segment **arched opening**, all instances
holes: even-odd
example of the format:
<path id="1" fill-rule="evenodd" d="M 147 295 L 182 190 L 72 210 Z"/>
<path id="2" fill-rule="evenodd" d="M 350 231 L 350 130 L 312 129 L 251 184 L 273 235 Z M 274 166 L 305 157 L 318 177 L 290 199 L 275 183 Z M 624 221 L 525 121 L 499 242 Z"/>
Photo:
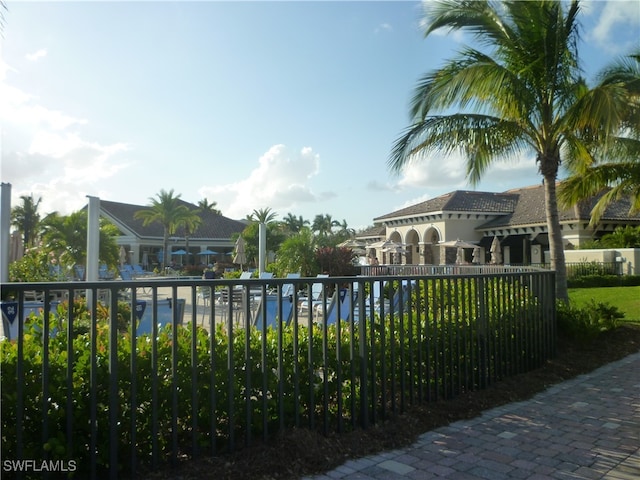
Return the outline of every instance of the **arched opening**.
<path id="1" fill-rule="evenodd" d="M 438 245 L 442 238 L 440 233 L 436 227 L 432 226 L 426 230 L 424 237 L 424 243 L 422 251 L 423 259 L 423 263 L 429 265 L 436 265 L 440 264 L 440 249 Z"/>
<path id="2" fill-rule="evenodd" d="M 419 264 L 421 263 L 419 247 L 419 236 L 416 230 L 410 230 L 406 235 L 405 241 L 406 249 L 406 264 Z"/>

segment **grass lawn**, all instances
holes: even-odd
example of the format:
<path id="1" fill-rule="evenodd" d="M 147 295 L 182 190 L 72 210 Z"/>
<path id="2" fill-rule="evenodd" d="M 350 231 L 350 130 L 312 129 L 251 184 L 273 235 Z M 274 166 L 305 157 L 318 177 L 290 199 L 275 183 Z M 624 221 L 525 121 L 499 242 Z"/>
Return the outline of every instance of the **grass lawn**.
<path id="1" fill-rule="evenodd" d="M 573 306 L 582 306 L 587 304 L 592 300 L 599 303 L 608 303 L 616 307 L 626 315 L 623 321 L 632 321 L 635 323 L 640 323 L 640 286 L 634 286 L 632 287 L 614 287 L 592 288 L 583 288 L 569 289 L 569 298 Z"/>

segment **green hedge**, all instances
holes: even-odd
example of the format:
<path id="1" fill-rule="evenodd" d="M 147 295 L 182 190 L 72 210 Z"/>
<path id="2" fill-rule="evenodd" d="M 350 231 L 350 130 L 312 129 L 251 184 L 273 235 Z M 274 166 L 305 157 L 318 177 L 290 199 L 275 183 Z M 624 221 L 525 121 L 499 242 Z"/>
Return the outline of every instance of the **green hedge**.
<path id="1" fill-rule="evenodd" d="M 585 275 L 585 276 L 569 279 L 567 283 L 569 288 L 590 288 L 616 286 L 640 286 L 640 275 L 625 275 L 621 276 L 615 275 Z"/>

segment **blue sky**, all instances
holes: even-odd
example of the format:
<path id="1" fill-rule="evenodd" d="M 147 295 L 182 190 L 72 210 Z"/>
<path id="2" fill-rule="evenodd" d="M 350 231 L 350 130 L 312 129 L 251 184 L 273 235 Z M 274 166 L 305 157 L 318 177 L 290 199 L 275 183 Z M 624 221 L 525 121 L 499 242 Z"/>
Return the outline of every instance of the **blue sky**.
<path id="1" fill-rule="evenodd" d="M 255 209 L 271 207 L 282 219 L 288 212 L 311 220 L 318 214 L 328 214 L 356 229 L 371 225 L 373 218 L 403 207 L 457 189 L 469 189 L 460 158 L 435 156 L 392 176 L 386 165 L 393 142 L 408 125 L 408 103 L 418 78 L 450 56 L 466 39 L 462 36 L 433 35 L 425 40 L 420 30 L 422 8 L 420 2 L 204 2 L 9 2 L 0 63 L 1 180 L 12 184 L 12 205 L 18 204 L 20 195 L 42 196 L 41 213 L 57 210 L 65 215 L 85 205 L 89 194 L 107 200 L 144 205 L 161 190 L 173 190 L 192 203 L 206 197 L 231 218 L 243 218 Z M 608 62 L 640 45 L 640 2 L 619 0 L 583 2 L 581 58 L 587 79 Z M 494 166 L 476 190 L 500 191 L 541 182 L 532 155 Z"/>

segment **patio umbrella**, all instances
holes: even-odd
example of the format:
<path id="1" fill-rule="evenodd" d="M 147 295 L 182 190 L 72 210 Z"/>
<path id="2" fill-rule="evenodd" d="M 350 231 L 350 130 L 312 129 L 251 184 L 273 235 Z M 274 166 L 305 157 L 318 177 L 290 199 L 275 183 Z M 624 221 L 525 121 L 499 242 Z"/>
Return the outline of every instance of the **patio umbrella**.
<path id="1" fill-rule="evenodd" d="M 481 260 L 480 257 L 480 247 L 476 247 L 473 249 L 472 258 L 472 263 L 475 264 L 479 264 Z"/>
<path id="2" fill-rule="evenodd" d="M 233 258 L 233 263 L 239 264 L 241 269 L 243 265 L 247 262 L 245 249 L 245 242 L 242 237 L 238 237 L 235 246 L 235 254 Z"/>
<path id="3" fill-rule="evenodd" d="M 172 257 L 174 255 L 180 256 L 188 254 L 187 253 L 184 249 L 181 249 L 171 252 Z"/>
<path id="4" fill-rule="evenodd" d="M 456 259 L 456 264 L 460 265 L 461 264 L 465 263 L 464 256 L 464 251 L 463 247 L 459 247 L 457 248 Z"/>
<path id="5" fill-rule="evenodd" d="M 352 248 L 353 249 L 362 248 L 366 245 L 365 242 L 355 239 L 349 239 L 345 241 L 338 244 L 337 246 L 340 247 Z"/>
<path id="6" fill-rule="evenodd" d="M 204 256 L 206 256 L 206 263 L 209 264 L 209 259 L 210 255 L 217 255 L 218 253 L 218 252 L 207 249 L 197 253 L 197 255 Z"/>
<path id="7" fill-rule="evenodd" d="M 491 264 L 502 264 L 502 259 L 501 246 L 497 237 L 495 235 L 490 248 L 491 258 Z"/>
<path id="8" fill-rule="evenodd" d="M 452 241 L 442 242 L 438 244 L 440 246 L 457 248 L 470 249 L 474 249 L 478 247 L 478 245 L 458 239 L 454 240 L 456 241 Z"/>

